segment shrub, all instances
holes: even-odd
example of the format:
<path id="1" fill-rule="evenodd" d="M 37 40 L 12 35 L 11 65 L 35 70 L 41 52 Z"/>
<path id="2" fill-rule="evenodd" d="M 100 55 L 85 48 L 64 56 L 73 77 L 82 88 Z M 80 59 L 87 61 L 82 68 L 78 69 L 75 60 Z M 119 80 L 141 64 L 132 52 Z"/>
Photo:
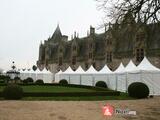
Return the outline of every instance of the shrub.
<path id="1" fill-rule="evenodd" d="M 22 98 L 23 96 L 23 89 L 19 86 L 15 84 L 11 84 L 7 86 L 3 89 L 3 97 L 8 100 L 17 100 Z"/>
<path id="2" fill-rule="evenodd" d="M 38 84 L 44 84 L 44 81 L 40 79 L 38 79 L 38 81 L 37 79 L 35 83 Z"/>
<path id="3" fill-rule="evenodd" d="M 20 77 L 15 77 L 14 80 L 20 80 Z"/>
<path id="4" fill-rule="evenodd" d="M 23 80 L 23 83 L 28 84 L 29 83 L 33 83 L 33 79 L 29 77 L 27 79 Z"/>
<path id="5" fill-rule="evenodd" d="M 65 85 L 68 84 L 68 81 L 64 79 L 63 79 L 59 81 L 59 84 Z"/>
<path id="6" fill-rule="evenodd" d="M 107 88 L 107 84 L 103 81 L 98 81 L 95 86 L 98 87 L 100 87 Z"/>
<path id="7" fill-rule="evenodd" d="M 0 75 L 0 77 L 1 83 L 5 82 L 4 83 L 9 81 L 10 79 L 10 77 L 8 76 Z"/>
<path id="8" fill-rule="evenodd" d="M 133 84 L 129 85 L 128 90 L 129 96 L 136 98 L 144 98 L 148 97 L 149 93 L 149 89 L 147 85 L 143 83 L 139 82 L 134 82 L 136 83 L 131 83 Z"/>

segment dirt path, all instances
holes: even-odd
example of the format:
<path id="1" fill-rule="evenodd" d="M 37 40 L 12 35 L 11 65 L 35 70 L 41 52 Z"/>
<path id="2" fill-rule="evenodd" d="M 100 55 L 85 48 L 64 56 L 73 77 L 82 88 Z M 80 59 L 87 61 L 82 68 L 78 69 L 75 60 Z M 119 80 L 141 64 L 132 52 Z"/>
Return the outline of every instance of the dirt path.
<path id="1" fill-rule="evenodd" d="M 155 97 L 153 98 L 141 100 L 119 100 L 99 101 L 0 101 L 0 120 L 159 120 L 160 118 L 160 97 Z M 113 117 L 107 118 L 103 116 L 102 111 L 102 106 L 106 104 L 107 102 L 116 108 L 129 108 L 129 109 L 137 111 L 137 115 L 135 116 L 130 116 L 114 115 Z"/>

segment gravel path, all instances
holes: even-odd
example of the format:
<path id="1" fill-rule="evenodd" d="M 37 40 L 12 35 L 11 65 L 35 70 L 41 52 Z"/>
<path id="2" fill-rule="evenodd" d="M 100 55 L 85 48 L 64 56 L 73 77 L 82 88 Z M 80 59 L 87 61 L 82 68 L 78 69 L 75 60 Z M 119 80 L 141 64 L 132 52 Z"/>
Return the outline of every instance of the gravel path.
<path id="1" fill-rule="evenodd" d="M 160 118 L 160 97 L 154 97 L 154 98 L 139 100 L 118 100 L 98 101 L 0 101 L 0 120 L 159 120 Z M 102 114 L 102 107 L 107 103 L 108 103 L 116 108 L 128 108 L 137 112 L 137 116 L 129 116 L 115 115 L 111 117 L 107 118 Z"/>

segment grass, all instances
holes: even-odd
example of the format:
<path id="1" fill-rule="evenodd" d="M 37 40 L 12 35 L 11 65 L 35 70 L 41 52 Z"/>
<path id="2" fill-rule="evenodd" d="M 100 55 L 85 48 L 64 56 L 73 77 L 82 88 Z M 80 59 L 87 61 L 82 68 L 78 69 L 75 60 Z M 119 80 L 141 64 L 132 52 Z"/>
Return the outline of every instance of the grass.
<path id="1" fill-rule="evenodd" d="M 57 101 L 96 101 L 111 100 L 131 100 L 135 99 L 130 97 L 126 94 L 123 93 L 119 96 L 90 96 L 86 97 L 88 96 L 74 97 L 25 97 L 21 100 L 34 101 L 54 101 L 52 100 Z"/>
<path id="2" fill-rule="evenodd" d="M 22 87 L 24 92 L 89 92 L 96 91 L 92 89 L 82 88 L 67 87 L 61 86 L 48 86 L 34 85 L 30 85 L 28 86 L 20 86 Z M 2 91 L 5 86 L 0 86 L 0 91 Z"/>
<path id="3" fill-rule="evenodd" d="M 110 100 L 130 100 L 134 98 L 129 97 L 128 94 L 124 93 L 121 93 L 120 96 L 85 96 L 73 97 L 69 97 L 65 96 L 67 97 L 62 96 L 56 97 L 23 97 L 22 101 L 23 100 L 32 101 L 38 101 L 42 100 L 53 101 L 51 100 L 60 101 L 93 101 Z M 24 92 L 58 92 L 56 93 L 61 92 L 96 92 L 96 90 L 87 88 L 78 88 L 74 87 L 60 86 L 50 86 L 34 85 L 28 85 L 26 86 L 20 86 L 22 87 Z M 0 92 L 2 91 L 5 86 L 0 86 Z M 3 100 L 3 98 L 0 98 L 0 100 Z"/>

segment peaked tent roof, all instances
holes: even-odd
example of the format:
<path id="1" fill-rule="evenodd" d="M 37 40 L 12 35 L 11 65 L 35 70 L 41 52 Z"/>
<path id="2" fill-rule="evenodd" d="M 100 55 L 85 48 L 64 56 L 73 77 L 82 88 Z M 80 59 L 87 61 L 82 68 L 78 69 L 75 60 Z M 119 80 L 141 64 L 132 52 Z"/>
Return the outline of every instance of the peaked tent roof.
<path id="1" fill-rule="evenodd" d="M 37 74 L 42 74 L 42 70 L 41 72 L 38 67 L 37 70 L 34 72 Z"/>
<path id="2" fill-rule="evenodd" d="M 125 72 L 139 72 L 139 70 L 135 64 L 134 64 L 132 60 L 130 60 L 130 61 L 126 67 L 125 68 Z"/>
<path id="3" fill-rule="evenodd" d="M 119 66 L 114 72 L 115 73 L 124 73 L 125 72 L 125 68 L 123 64 L 121 62 Z"/>
<path id="4" fill-rule="evenodd" d="M 91 65 L 89 69 L 84 73 L 87 74 L 97 74 L 98 72 L 99 71 L 95 70 L 95 68 Z"/>
<path id="5" fill-rule="evenodd" d="M 32 69 L 27 73 L 34 73 L 36 72 Z"/>
<path id="6" fill-rule="evenodd" d="M 108 67 L 106 64 L 99 72 L 101 74 L 106 74 L 113 73 Z"/>
<path id="7" fill-rule="evenodd" d="M 63 73 L 61 69 L 60 71 L 55 74 L 59 74 Z"/>
<path id="8" fill-rule="evenodd" d="M 74 72 L 77 74 L 84 74 L 85 72 L 80 65 L 77 70 Z"/>
<path id="9" fill-rule="evenodd" d="M 45 68 L 42 70 L 42 73 L 47 74 L 52 74 L 50 71 Z"/>
<path id="10" fill-rule="evenodd" d="M 160 71 L 160 69 L 151 64 L 147 58 L 145 56 L 144 58 L 138 66 L 137 66 L 139 70 L 146 71 Z"/>
<path id="11" fill-rule="evenodd" d="M 65 71 L 61 74 L 74 74 L 75 73 L 70 66 L 69 66 L 66 71 Z"/>

